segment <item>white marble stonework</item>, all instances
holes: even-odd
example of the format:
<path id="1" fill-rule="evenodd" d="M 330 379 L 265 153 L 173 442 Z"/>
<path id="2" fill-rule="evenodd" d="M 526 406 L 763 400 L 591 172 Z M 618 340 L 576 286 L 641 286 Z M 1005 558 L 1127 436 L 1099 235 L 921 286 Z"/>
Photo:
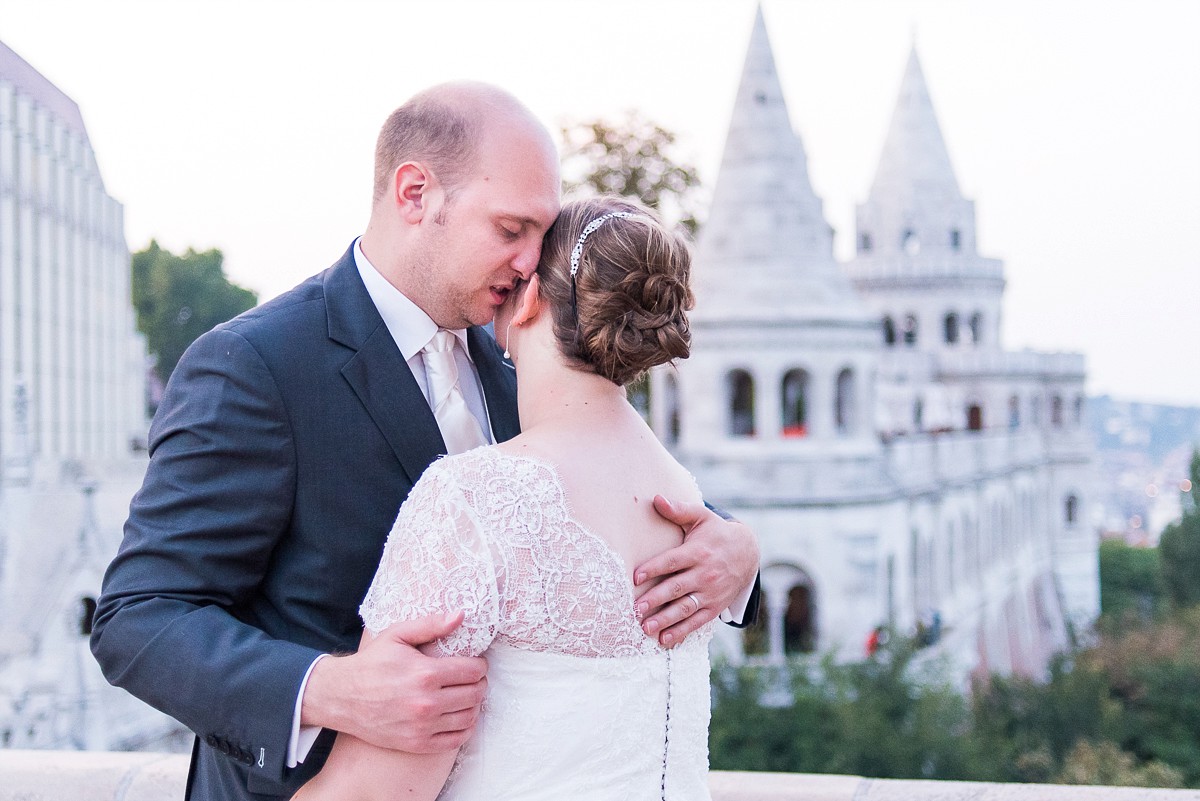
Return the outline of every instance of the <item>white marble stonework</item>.
<path id="1" fill-rule="evenodd" d="M 179 727 L 105 682 L 87 647 L 85 611 L 98 594 L 103 569 L 115 551 L 129 501 L 144 472 L 146 344 L 136 330 L 130 298 L 130 258 L 124 235 L 122 206 L 106 193 L 78 106 L 10 49 L 0 42 L 0 611 L 0 747 L 117 748 L 175 746 Z"/>
<path id="2" fill-rule="evenodd" d="M 959 188 L 915 49 L 910 55 L 873 183 L 857 214 L 857 256 L 846 265 L 835 262 L 832 232 L 808 177 L 806 152 L 788 116 L 761 10 L 755 18 L 709 217 L 697 244 L 694 277 L 698 296 L 691 358 L 652 374 L 650 421 L 658 434 L 693 471 L 708 499 L 752 525 L 762 543 L 765 630 L 746 639 L 730 628 L 718 633 L 727 656 L 778 661 L 791 654 L 835 652 L 843 659 L 862 658 L 869 634 L 879 624 L 907 634 L 933 629 L 928 655 L 945 657 L 956 681 L 984 671 L 1042 676 L 1052 654 L 1068 646 L 1070 623 L 1085 627 L 1098 613 L 1097 535 L 1083 514 L 1091 491 L 1091 447 L 1082 425 L 1085 369 L 1082 354 L 1005 352 L 1000 345 L 1004 265 L 977 253 L 975 207 Z"/>

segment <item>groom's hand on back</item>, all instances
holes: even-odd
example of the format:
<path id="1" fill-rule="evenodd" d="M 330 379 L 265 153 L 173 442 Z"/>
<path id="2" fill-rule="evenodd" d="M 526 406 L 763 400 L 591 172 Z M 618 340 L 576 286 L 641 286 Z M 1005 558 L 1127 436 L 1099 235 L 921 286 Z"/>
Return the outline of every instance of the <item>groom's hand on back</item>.
<path id="1" fill-rule="evenodd" d="M 457 749 L 472 735 L 487 685 L 487 663 L 482 657 L 437 657 L 424 655 L 418 647 L 448 636 L 462 624 L 462 612 L 395 623 L 373 638 L 364 633 L 358 653 L 324 658 L 313 667 L 302 703 L 301 724 L 336 729 L 380 747 L 417 753 L 429 753 Z"/>
<path id="2" fill-rule="evenodd" d="M 640 595 L 636 602 L 644 631 L 668 648 L 677 645 L 690 634 L 715 618 L 744 593 L 754 580 L 759 567 L 759 550 L 756 537 L 747 526 L 737 521 L 724 519 L 700 503 L 671 502 L 661 496 L 655 496 L 654 506 L 659 515 L 683 528 L 685 535 L 683 544 L 656 556 L 634 569 L 635 588 L 659 576 L 663 580 Z"/>

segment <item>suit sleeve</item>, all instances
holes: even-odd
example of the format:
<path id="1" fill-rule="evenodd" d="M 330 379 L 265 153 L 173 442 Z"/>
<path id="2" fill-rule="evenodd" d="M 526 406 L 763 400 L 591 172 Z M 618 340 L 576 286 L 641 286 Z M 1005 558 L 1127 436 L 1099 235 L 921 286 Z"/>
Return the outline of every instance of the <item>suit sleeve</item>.
<path id="1" fill-rule="evenodd" d="M 150 461 L 142 488 L 133 499 L 120 550 L 106 573 L 90 645 L 108 680 L 180 721 L 219 751 L 270 776 L 281 777 L 294 704 L 303 675 L 320 652 L 271 637 L 253 625 L 250 602 L 268 570 L 274 548 L 287 531 L 295 492 L 295 449 L 283 401 L 262 357 L 239 333 L 220 328 L 203 336 L 186 352 L 172 376 L 150 433 Z"/>

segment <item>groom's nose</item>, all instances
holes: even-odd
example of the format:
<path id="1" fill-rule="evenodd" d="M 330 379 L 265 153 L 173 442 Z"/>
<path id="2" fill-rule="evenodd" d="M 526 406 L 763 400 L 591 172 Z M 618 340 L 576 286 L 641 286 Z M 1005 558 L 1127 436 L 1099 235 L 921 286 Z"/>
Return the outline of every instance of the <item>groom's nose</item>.
<path id="1" fill-rule="evenodd" d="M 513 260 L 512 266 L 520 275 L 522 280 L 528 281 L 536 270 L 540 257 L 541 241 L 540 236 L 519 252 Z"/>

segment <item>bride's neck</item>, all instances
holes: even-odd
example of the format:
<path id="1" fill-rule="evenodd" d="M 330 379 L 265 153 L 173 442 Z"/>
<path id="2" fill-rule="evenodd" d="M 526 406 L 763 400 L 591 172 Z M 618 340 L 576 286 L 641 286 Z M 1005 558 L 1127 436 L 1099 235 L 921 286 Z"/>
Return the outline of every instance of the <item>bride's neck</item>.
<path id="1" fill-rule="evenodd" d="M 618 420 L 632 410 L 626 399 L 624 388 L 596 374 L 566 365 L 559 354 L 539 353 L 536 357 L 532 354 L 517 362 L 518 386 L 518 409 L 522 431 L 527 432 L 538 427 L 560 423 L 577 424 L 585 421 L 590 425 L 602 425 L 605 420 Z"/>

